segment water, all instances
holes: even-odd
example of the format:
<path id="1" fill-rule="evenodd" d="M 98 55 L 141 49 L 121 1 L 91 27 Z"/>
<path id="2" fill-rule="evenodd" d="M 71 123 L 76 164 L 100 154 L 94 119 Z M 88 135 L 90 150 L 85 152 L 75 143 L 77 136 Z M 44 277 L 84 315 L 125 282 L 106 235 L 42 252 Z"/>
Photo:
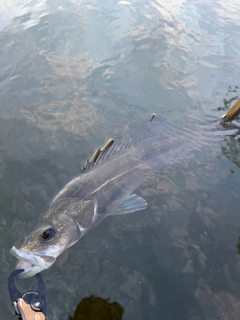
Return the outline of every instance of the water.
<path id="1" fill-rule="evenodd" d="M 8 252 L 26 226 L 70 179 L 80 173 L 83 164 L 96 148 L 116 133 L 123 132 L 126 136 L 135 139 L 141 136 L 152 113 L 157 112 L 183 128 L 193 118 L 207 127 L 216 125 L 221 121 L 221 117 L 239 96 L 240 50 L 240 26 L 237 0 L 195 1 L 146 1 L 79 1 L 32 1 L 0 0 L 0 208 L 1 249 L 0 294 L 1 315 L 5 319 L 14 319 L 8 295 L 6 280 L 15 265 L 15 258 Z M 118 302 L 125 310 L 124 319 L 173 319 L 190 320 L 239 319 L 240 313 L 240 263 L 237 246 L 240 233 L 239 197 L 240 183 L 239 141 L 229 137 L 198 150 L 195 155 L 200 161 L 166 169 L 142 185 L 137 192 L 149 202 L 147 210 L 125 216 L 109 217 L 60 257 L 54 266 L 42 273 L 47 287 L 49 319 L 67 319 L 81 300 L 91 294 Z M 28 290 L 35 283 L 33 279 L 19 285 Z"/>

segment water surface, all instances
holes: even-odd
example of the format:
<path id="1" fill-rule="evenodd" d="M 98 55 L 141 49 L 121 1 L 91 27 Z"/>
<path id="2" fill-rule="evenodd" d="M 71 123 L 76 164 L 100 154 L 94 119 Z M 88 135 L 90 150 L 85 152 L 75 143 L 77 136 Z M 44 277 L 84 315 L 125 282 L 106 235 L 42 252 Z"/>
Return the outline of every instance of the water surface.
<path id="1" fill-rule="evenodd" d="M 222 116 L 239 96 L 240 52 L 240 36 L 239 5 L 237 0 L 196 1 L 182 0 L 101 1 L 36 1 L 0 0 L 0 208 L 1 249 L 0 294 L 1 315 L 5 319 L 13 319 L 7 288 L 6 279 L 15 266 L 15 259 L 8 251 L 25 230 L 26 226 L 70 179 L 80 173 L 82 165 L 95 149 L 116 133 L 121 133 L 136 140 L 141 136 L 152 113 L 157 112 L 180 127 L 191 126 L 194 131 L 197 122 L 210 128 L 218 125 Z M 146 210 L 125 216 L 109 217 L 60 257 L 53 267 L 42 273 L 46 282 L 49 312 L 49 319 L 67 319 L 81 299 L 91 294 L 120 303 L 125 310 L 124 319 L 191 320 L 240 319 L 240 262 L 237 248 L 240 225 L 239 141 L 233 136 L 212 142 L 196 151 L 194 155 L 197 160 L 164 170 L 142 185 L 137 192 L 150 203 Z M 28 284 L 22 283 L 22 288 L 29 289 L 35 280 L 29 280 Z"/>

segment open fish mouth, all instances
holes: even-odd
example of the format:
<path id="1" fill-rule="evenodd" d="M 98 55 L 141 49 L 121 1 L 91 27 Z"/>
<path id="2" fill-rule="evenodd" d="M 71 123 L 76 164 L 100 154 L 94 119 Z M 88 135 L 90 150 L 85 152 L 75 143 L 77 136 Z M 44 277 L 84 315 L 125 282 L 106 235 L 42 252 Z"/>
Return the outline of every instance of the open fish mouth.
<path id="1" fill-rule="evenodd" d="M 56 258 L 49 256 L 45 255 L 44 256 L 42 252 L 32 252 L 22 251 L 13 246 L 10 251 L 14 256 L 20 260 L 17 264 L 16 269 L 24 269 L 24 271 L 18 277 L 25 278 L 31 277 L 45 269 L 47 269 L 55 262 Z"/>

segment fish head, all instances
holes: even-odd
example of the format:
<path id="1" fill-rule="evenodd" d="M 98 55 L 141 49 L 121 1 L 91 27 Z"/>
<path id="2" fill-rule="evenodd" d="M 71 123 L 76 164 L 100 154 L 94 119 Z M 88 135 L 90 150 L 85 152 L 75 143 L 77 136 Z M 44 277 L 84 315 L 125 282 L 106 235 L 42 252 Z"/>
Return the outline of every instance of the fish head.
<path id="1" fill-rule="evenodd" d="M 14 256 L 20 260 L 15 268 L 24 270 L 20 275 L 21 278 L 26 278 L 31 277 L 45 269 L 48 269 L 55 261 L 60 254 L 79 240 L 85 230 L 84 228 L 80 228 L 78 222 L 72 217 L 66 214 L 62 214 L 47 222 L 38 221 L 35 226 L 25 233 L 19 241 L 12 247 L 10 251 Z"/>

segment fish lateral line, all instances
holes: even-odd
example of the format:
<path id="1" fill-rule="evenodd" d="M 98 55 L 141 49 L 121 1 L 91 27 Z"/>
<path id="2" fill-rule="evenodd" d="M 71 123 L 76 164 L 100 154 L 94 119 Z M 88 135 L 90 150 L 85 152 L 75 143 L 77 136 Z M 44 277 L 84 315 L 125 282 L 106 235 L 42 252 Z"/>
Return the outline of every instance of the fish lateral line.
<path id="1" fill-rule="evenodd" d="M 102 187 L 106 186 L 107 184 L 128 173 L 134 170 L 134 168 L 130 168 L 130 169 L 123 172 L 117 175 L 112 178 L 111 178 L 106 181 L 99 187 L 94 190 L 89 194 L 90 196 L 99 191 L 103 188 Z"/>

